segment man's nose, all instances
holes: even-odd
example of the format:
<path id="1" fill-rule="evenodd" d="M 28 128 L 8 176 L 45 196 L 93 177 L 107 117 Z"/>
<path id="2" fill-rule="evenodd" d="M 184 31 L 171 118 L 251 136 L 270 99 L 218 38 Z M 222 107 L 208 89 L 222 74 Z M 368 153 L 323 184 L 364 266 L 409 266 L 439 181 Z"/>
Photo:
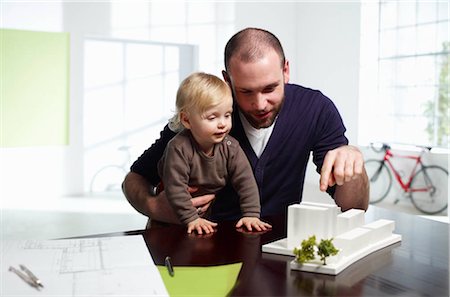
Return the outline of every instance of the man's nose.
<path id="1" fill-rule="evenodd" d="M 255 97 L 253 101 L 253 107 L 257 110 L 264 110 L 266 106 L 267 102 L 263 94 L 259 93 L 255 96 Z"/>

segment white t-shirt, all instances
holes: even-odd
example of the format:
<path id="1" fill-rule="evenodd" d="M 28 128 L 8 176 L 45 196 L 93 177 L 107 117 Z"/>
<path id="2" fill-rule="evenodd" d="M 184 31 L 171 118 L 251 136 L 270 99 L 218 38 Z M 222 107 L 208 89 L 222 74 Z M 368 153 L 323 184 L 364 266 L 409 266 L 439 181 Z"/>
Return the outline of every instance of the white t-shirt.
<path id="1" fill-rule="evenodd" d="M 245 132 L 248 139 L 254 151 L 259 159 L 264 150 L 272 133 L 275 123 L 276 119 L 270 127 L 257 129 L 252 126 L 244 116 L 240 110 L 239 115 Z"/>

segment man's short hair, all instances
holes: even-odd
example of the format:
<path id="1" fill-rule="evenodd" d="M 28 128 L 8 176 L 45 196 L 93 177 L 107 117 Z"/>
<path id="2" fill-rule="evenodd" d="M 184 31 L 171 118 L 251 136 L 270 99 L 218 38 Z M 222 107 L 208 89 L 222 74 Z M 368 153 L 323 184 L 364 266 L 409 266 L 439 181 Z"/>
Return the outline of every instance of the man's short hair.
<path id="1" fill-rule="evenodd" d="M 256 28 L 247 28 L 238 32 L 230 38 L 225 47 L 224 59 L 226 72 L 229 70 L 230 62 L 233 57 L 243 62 L 253 62 L 263 57 L 268 50 L 273 49 L 279 55 L 281 67 L 284 67 L 285 61 L 285 55 L 281 44 L 278 38 L 273 34 L 267 30 Z"/>

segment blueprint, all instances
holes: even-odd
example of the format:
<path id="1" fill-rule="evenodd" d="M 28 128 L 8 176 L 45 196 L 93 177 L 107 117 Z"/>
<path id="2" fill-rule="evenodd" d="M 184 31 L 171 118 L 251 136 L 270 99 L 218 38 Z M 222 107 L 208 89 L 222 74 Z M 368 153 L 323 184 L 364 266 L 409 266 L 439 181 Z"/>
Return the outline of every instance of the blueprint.
<path id="1" fill-rule="evenodd" d="M 1 279 L 0 296 L 63 296 L 130 296 L 134 295 L 157 296 L 169 296 L 166 288 L 141 235 L 131 236 L 106 237 L 78 239 L 5 241 L 1 243 Z M 9 270 L 10 265 L 17 268 L 21 264 L 26 265 L 42 282 L 45 287 L 37 289 L 29 285 Z"/>

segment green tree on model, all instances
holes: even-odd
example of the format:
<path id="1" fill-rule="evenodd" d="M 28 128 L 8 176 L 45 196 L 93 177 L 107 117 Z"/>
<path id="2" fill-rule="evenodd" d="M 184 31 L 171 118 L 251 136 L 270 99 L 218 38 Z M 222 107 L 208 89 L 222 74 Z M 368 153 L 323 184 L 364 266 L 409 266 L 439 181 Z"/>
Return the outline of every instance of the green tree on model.
<path id="1" fill-rule="evenodd" d="M 317 245 L 318 249 L 317 253 L 320 257 L 321 261 L 323 261 L 323 265 L 326 265 L 326 259 L 327 257 L 336 255 L 338 252 L 338 251 L 335 247 L 332 242 L 333 239 L 327 239 L 329 240 L 322 239 L 318 246 Z"/>
<path id="2" fill-rule="evenodd" d="M 304 263 L 316 259 L 315 252 L 317 248 L 317 254 L 320 258 L 324 265 L 326 265 L 326 259 L 327 257 L 336 255 L 339 251 L 332 243 L 333 238 L 327 240 L 323 238 L 318 245 L 314 235 L 307 239 L 303 240 L 300 248 L 294 248 L 293 252 L 296 257 L 296 261 L 300 263 Z"/>
<path id="3" fill-rule="evenodd" d="M 315 259 L 315 255 L 314 247 L 316 244 L 316 237 L 312 235 L 309 239 L 305 240 L 302 241 L 300 249 L 294 248 L 294 255 L 296 255 L 296 260 L 301 263 L 303 263 Z"/>

